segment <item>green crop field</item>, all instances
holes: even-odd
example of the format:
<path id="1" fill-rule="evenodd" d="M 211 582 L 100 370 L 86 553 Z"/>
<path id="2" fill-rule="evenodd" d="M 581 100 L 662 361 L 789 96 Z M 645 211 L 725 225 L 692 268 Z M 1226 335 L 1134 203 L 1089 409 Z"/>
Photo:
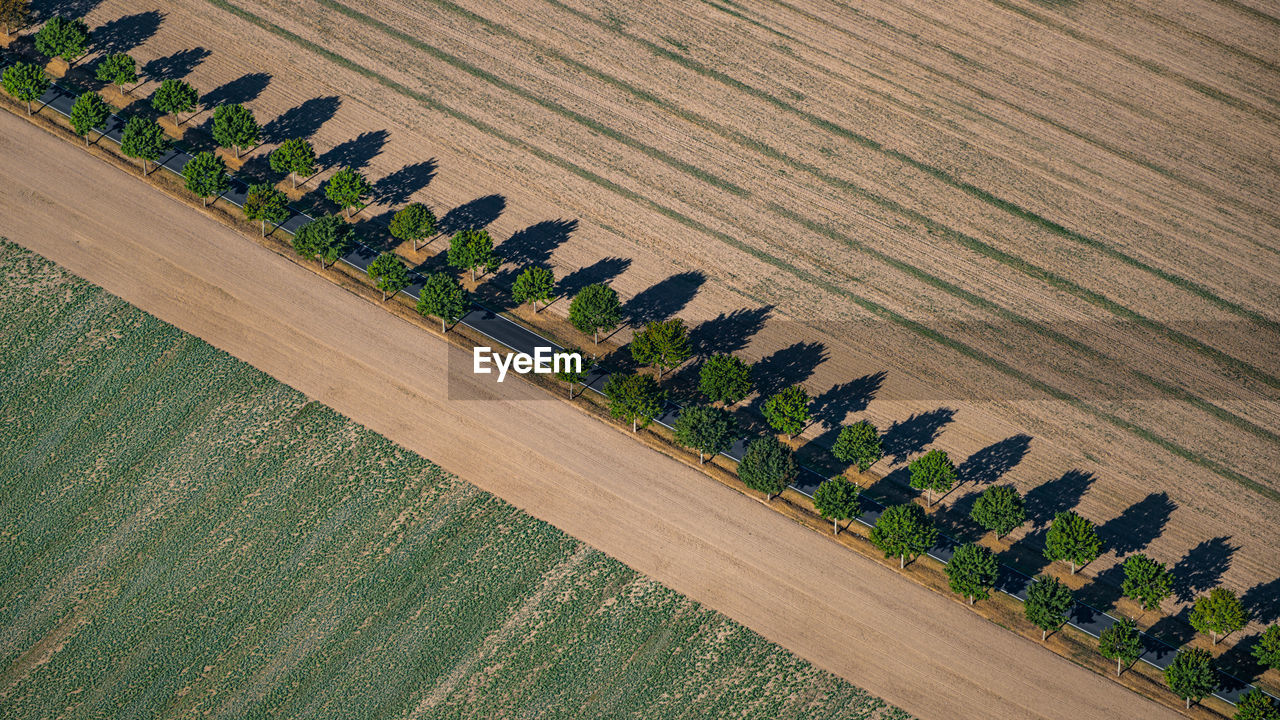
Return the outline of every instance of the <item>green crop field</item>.
<path id="1" fill-rule="evenodd" d="M 903 718 L 905 714 L 457 478 L 259 372 L 6 241 L 0 241 L 0 627 L 0 713 L 4 718 L 390 717 Z"/>

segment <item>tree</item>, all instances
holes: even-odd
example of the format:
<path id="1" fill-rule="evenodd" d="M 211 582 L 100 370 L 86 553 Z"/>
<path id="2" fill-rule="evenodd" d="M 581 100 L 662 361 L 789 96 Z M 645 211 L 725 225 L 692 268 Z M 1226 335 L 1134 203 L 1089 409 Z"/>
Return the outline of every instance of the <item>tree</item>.
<path id="1" fill-rule="evenodd" d="M 51 59 L 57 57 L 70 63 L 85 53 L 89 46 L 90 36 L 89 30 L 84 20 L 79 18 L 71 19 L 59 15 L 50 19 L 35 35 L 35 46 L 40 54 Z"/>
<path id="2" fill-rule="evenodd" d="M 721 403 L 726 406 L 731 406 L 739 402 L 749 395 L 753 388 L 752 367 L 737 357 L 729 354 L 713 354 L 701 365 L 699 376 L 699 390 L 712 402 Z"/>
<path id="3" fill-rule="evenodd" d="M 96 77 L 99 81 L 115 85 L 123 101 L 125 95 L 124 86 L 138 82 L 138 77 L 135 59 L 123 52 L 109 55 L 104 58 L 96 65 L 95 72 Z"/>
<path id="4" fill-rule="evenodd" d="M 532 303 L 536 314 L 538 310 L 537 304 L 540 300 L 545 304 L 549 302 L 554 290 L 554 275 L 550 269 L 540 266 L 528 266 L 520 274 L 513 283 L 512 294 L 513 298 L 518 304 Z"/>
<path id="5" fill-rule="evenodd" d="M 960 595 L 967 597 L 970 606 L 978 599 L 987 599 L 997 579 L 999 565 L 994 554 L 988 548 L 972 543 L 968 543 L 957 548 L 951 560 L 945 567 L 951 590 Z"/>
<path id="6" fill-rule="evenodd" d="M 1154 560 L 1140 553 L 1129 556 L 1123 563 L 1124 577 L 1122 588 L 1124 596 L 1139 602 L 1146 611 L 1157 609 L 1163 600 L 1172 595 L 1172 575 L 1165 565 Z"/>
<path id="7" fill-rule="evenodd" d="M 1236 706 L 1236 711 L 1233 716 L 1233 720 L 1280 720 L 1280 712 L 1270 696 L 1257 688 L 1253 689 L 1241 696 Z"/>
<path id="8" fill-rule="evenodd" d="M 420 241 L 437 233 L 436 226 L 437 218 L 427 205 L 419 202 L 414 202 L 396 212 L 391 221 L 389 229 L 391 234 L 396 238 L 402 241 L 412 241 L 414 245 L 414 252 L 418 250 Z"/>
<path id="9" fill-rule="evenodd" d="M 779 494 L 793 483 L 798 473 L 798 467 L 794 459 L 791 449 L 773 437 L 755 438 L 747 444 L 742 458 L 737 467 L 738 476 L 747 487 L 766 494 L 766 501 Z"/>
<path id="10" fill-rule="evenodd" d="M 1070 589 L 1056 578 L 1042 575 L 1036 578 L 1027 591 L 1027 598 L 1024 604 L 1024 612 L 1027 619 L 1042 630 L 1042 643 L 1047 637 L 1047 633 L 1055 630 L 1065 623 L 1067 612 L 1074 601 Z"/>
<path id="11" fill-rule="evenodd" d="M 479 229 L 465 229 L 454 234 L 450 241 L 450 246 L 447 253 L 447 258 L 449 265 L 458 269 L 471 271 L 473 282 L 476 278 L 476 268 L 495 266 L 498 261 L 493 249 L 493 241 L 487 230 Z"/>
<path id="12" fill-rule="evenodd" d="M 194 87 L 184 81 L 175 79 L 165 79 L 154 94 L 152 101 L 153 108 L 159 112 L 171 115 L 175 127 L 179 125 L 178 114 L 192 110 L 197 104 L 200 97 Z"/>
<path id="13" fill-rule="evenodd" d="M 74 132 L 84 138 L 87 146 L 89 145 L 89 133 L 95 128 L 101 127 L 110 115 L 110 109 L 98 94 L 92 91 L 86 91 L 77 97 L 70 114 L 70 122 Z"/>
<path id="14" fill-rule="evenodd" d="M 701 465 L 705 460 L 705 455 L 715 455 L 729 449 L 733 444 L 736 427 L 735 418 L 725 410 L 705 405 L 693 405 L 682 409 L 674 424 L 675 439 L 682 445 L 698 450 Z"/>
<path id="15" fill-rule="evenodd" d="M 634 336 L 630 346 L 633 359 L 639 363 L 657 367 L 659 381 L 665 372 L 680 366 L 691 356 L 688 331 L 682 319 L 677 318 L 668 320 L 650 322 Z"/>
<path id="16" fill-rule="evenodd" d="M 865 472 L 884 456 L 882 444 L 876 427 L 866 419 L 856 423 L 842 427 L 832 448 L 832 454 L 839 461 L 855 465 L 860 472 Z"/>
<path id="17" fill-rule="evenodd" d="M 310 142 L 301 138 L 293 138 L 285 141 L 269 154 L 269 164 L 274 171 L 288 174 L 292 178 L 293 188 L 297 187 L 299 177 L 309 177 L 316 172 L 316 156 L 314 148 Z"/>
<path id="18" fill-rule="evenodd" d="M 906 558 L 910 557 L 912 561 L 932 547 L 937 538 L 937 530 L 921 508 L 913 502 L 887 507 L 877 520 L 871 532 L 871 541 L 883 551 L 886 557 L 900 556 L 900 569 L 905 567 Z"/>
<path id="19" fill-rule="evenodd" d="M 390 294 L 398 293 L 410 284 L 410 276 L 408 270 L 402 260 L 395 253 L 383 252 L 370 264 L 367 270 L 369 277 L 374 279 L 376 287 L 382 291 L 382 299 L 384 303 Z"/>
<path id="20" fill-rule="evenodd" d="M 831 519 L 833 523 L 833 534 L 838 534 L 840 529 L 839 522 L 843 520 L 851 520 L 860 513 L 860 487 L 843 477 L 836 477 L 827 480 L 820 484 L 813 497 L 814 506 L 823 518 Z"/>
<path id="21" fill-rule="evenodd" d="M 1046 548 L 1043 556 L 1050 561 L 1065 561 L 1070 563 L 1072 574 L 1075 574 L 1079 566 L 1084 566 L 1098 557 L 1101 549 L 1101 543 L 1093 524 L 1073 511 L 1056 513 L 1046 536 Z"/>
<path id="22" fill-rule="evenodd" d="M 1144 652 L 1139 634 L 1134 621 L 1128 618 L 1121 618 L 1102 632 L 1099 638 L 1099 650 L 1103 657 L 1116 660 L 1116 675 L 1120 676 L 1124 668 L 1133 664 Z"/>
<path id="23" fill-rule="evenodd" d="M 447 332 L 447 326 L 459 320 L 465 314 L 467 306 L 467 294 L 454 277 L 442 272 L 434 272 L 426 278 L 420 294 L 417 310 L 423 316 L 433 315 L 440 318 L 442 323 L 442 332 Z"/>
<path id="24" fill-rule="evenodd" d="M 569 400 L 573 400 L 574 385 L 580 383 L 585 379 L 590 368 L 586 360 L 586 354 L 580 347 L 567 347 L 563 351 L 570 354 L 575 354 L 584 359 L 580 366 L 567 363 L 554 373 L 556 378 L 568 385 Z"/>
<path id="25" fill-rule="evenodd" d="M 2 77 L 2 82 L 5 90 L 17 99 L 26 103 L 28 116 L 32 112 L 31 103 L 41 97 L 49 89 L 51 82 L 43 68 L 31 63 L 16 62 L 4 70 Z"/>
<path id="26" fill-rule="evenodd" d="M 956 477 L 956 471 L 954 465 L 945 451 L 935 449 L 912 461 L 908 467 L 910 475 L 910 487 L 928 492 L 929 504 L 933 505 L 933 492 L 947 493 L 953 487 Z"/>
<path id="27" fill-rule="evenodd" d="M 128 157 L 141 159 L 144 175 L 148 173 L 147 163 L 158 161 L 170 148 L 171 142 L 157 123 L 153 120 L 136 115 L 128 120 L 122 133 L 121 152 Z"/>
<path id="28" fill-rule="evenodd" d="M 313 220 L 299 228 L 293 239 L 293 246 L 299 255 L 308 259 L 317 259 L 322 269 L 328 264 L 336 262 L 348 249 L 353 239 L 354 230 L 349 225 L 336 216 L 328 215 Z"/>
<path id="29" fill-rule="evenodd" d="M 1189 617 L 1190 624 L 1199 632 L 1211 634 L 1213 644 L 1216 645 L 1220 636 L 1224 637 L 1233 632 L 1243 629 L 1247 621 L 1247 614 L 1235 592 L 1225 588 L 1218 587 L 1211 590 L 1209 594 L 1196 599 Z"/>
<path id="30" fill-rule="evenodd" d="M 350 167 L 344 167 L 335 172 L 330 178 L 325 189 L 325 195 L 350 217 L 352 208 L 360 206 L 365 198 L 372 192 L 372 186 L 361 173 Z"/>
<path id="31" fill-rule="evenodd" d="M 762 409 L 764 416 L 774 430 L 786 434 L 788 439 L 804 430 L 810 419 L 809 403 L 811 399 L 808 393 L 800 385 L 791 385 L 766 400 Z"/>
<path id="32" fill-rule="evenodd" d="M 631 422 L 635 433 L 640 426 L 647 426 L 651 420 L 660 413 L 665 400 L 665 394 L 658 386 L 655 380 L 649 375 L 616 373 L 611 376 L 604 389 L 604 393 L 608 399 L 610 412 L 613 417 Z"/>
<path id="33" fill-rule="evenodd" d="M 230 183 L 224 161 L 211 152 L 204 151 L 198 153 L 183 166 L 182 173 L 187 189 L 202 199 L 203 204 L 207 206 L 210 199 L 220 196 L 229 189 Z"/>
<path id="34" fill-rule="evenodd" d="M 212 134 L 215 140 L 220 146 L 234 149 L 238 159 L 242 150 L 254 147 L 260 142 L 261 128 L 251 112 L 241 104 L 224 104 L 217 107 L 213 113 Z"/>
<path id="35" fill-rule="evenodd" d="M 969 516 L 984 529 L 995 532 L 998 539 L 1008 534 L 1025 522 L 1026 515 L 1023 499 L 1012 486 L 993 486 L 983 491 L 976 500 Z"/>
<path id="36" fill-rule="evenodd" d="M 1253 655 L 1262 666 L 1271 669 L 1280 669 L 1280 625 L 1272 624 L 1262 633 L 1252 651 Z"/>
<path id="37" fill-rule="evenodd" d="M 585 286 L 573 299 L 570 305 L 569 316 L 571 322 L 580 332 L 593 334 L 595 344 L 598 345 L 598 335 L 601 330 L 612 330 L 618 326 L 621 318 L 621 306 L 616 291 L 601 282 Z"/>
<path id="38" fill-rule="evenodd" d="M 288 198 L 272 184 L 253 184 L 249 189 L 243 207 L 243 211 L 247 219 L 260 222 L 262 235 L 265 238 L 265 225 L 269 222 L 277 225 L 289 217 Z"/>
<path id="39" fill-rule="evenodd" d="M 6 35 L 11 35 L 15 29 L 25 24 L 30 13 L 30 0 L 0 0 L 0 20 L 4 25 Z"/>
<path id="40" fill-rule="evenodd" d="M 1166 681 L 1172 691 L 1186 702 L 1188 710 L 1193 700 L 1198 702 L 1217 688 L 1217 679 L 1211 656 L 1206 650 L 1196 648 L 1182 650 L 1177 653 L 1173 661 L 1164 671 Z"/>

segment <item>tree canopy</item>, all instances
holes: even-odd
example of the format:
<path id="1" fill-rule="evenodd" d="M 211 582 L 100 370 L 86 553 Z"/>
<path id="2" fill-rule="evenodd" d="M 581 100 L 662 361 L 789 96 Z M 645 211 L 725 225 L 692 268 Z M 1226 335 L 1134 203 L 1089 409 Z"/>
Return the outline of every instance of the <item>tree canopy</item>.
<path id="1" fill-rule="evenodd" d="M 397 211 L 391 220 L 389 230 L 392 236 L 402 241 L 413 241 L 415 253 L 419 248 L 419 242 L 435 234 L 437 219 L 432 210 L 426 205 L 420 202 L 414 202 Z"/>
<path id="2" fill-rule="evenodd" d="M 1280 669 L 1280 625 L 1272 624 L 1260 636 L 1252 651 L 1253 655 L 1262 666 L 1271 669 Z"/>
<path id="3" fill-rule="evenodd" d="M 280 224 L 289 217 L 288 200 L 284 193 L 271 184 L 262 183 L 253 185 L 249 189 L 242 209 L 247 219 L 260 222 L 262 234 L 265 238 L 265 225 L 269 222 L 273 224 Z"/>
<path id="4" fill-rule="evenodd" d="M 89 142 L 89 134 L 93 129 L 101 127 L 110 115 L 110 108 L 95 91 L 87 91 L 78 96 L 72 108 L 69 119 L 75 133 L 85 138 L 86 146 Z"/>
<path id="5" fill-rule="evenodd" d="M 699 372 L 699 390 L 709 401 L 731 406 L 739 402 L 751 393 L 753 387 L 752 367 L 737 357 L 729 354 L 718 353 L 710 356 L 703 363 Z"/>
<path id="6" fill-rule="evenodd" d="M 576 367 L 572 364 L 566 363 L 554 372 L 555 377 L 568 385 L 569 400 L 573 400 L 573 387 L 585 379 L 590 368 L 590 363 L 585 352 L 576 346 L 565 347 L 563 352 L 577 355 L 583 359 L 581 365 Z"/>
<path id="7" fill-rule="evenodd" d="M 299 255 L 308 259 L 317 259 L 322 267 L 335 262 L 347 252 L 354 238 L 354 230 L 338 216 L 327 215 L 313 220 L 302 226 L 294 236 L 293 245 Z"/>
<path id="8" fill-rule="evenodd" d="M 403 261 L 395 253 L 383 252 L 368 266 L 367 271 L 368 276 L 375 280 L 375 285 L 382 293 L 383 303 L 387 300 L 388 296 L 399 292 L 410 285 L 409 272 Z"/>
<path id="9" fill-rule="evenodd" d="M 910 487 L 927 491 L 930 505 L 933 505 L 933 492 L 945 493 L 951 490 L 956 480 L 956 468 L 945 451 L 934 449 L 912 461 L 908 467 L 910 475 Z"/>
<path id="10" fill-rule="evenodd" d="M 900 556 L 900 568 L 905 567 L 905 563 L 908 558 L 912 560 L 929 550 L 937 540 L 938 532 L 936 528 L 920 506 L 913 502 L 887 507 L 877 520 L 871 532 L 871 541 L 883 551 L 886 557 Z"/>
<path id="11" fill-rule="evenodd" d="M 596 283 L 584 287 L 572 300 L 569 310 L 569 317 L 572 324 L 581 332 L 593 335 L 595 344 L 598 344 L 600 330 L 612 330 L 617 327 L 621 320 L 621 304 L 615 290 L 603 283 Z"/>
<path id="12" fill-rule="evenodd" d="M 738 465 L 737 472 L 740 479 L 747 487 L 766 494 L 766 500 L 770 500 L 785 490 L 795 479 L 798 473 L 798 468 L 791 449 L 772 436 L 753 439 L 747 443 L 741 460 Z"/>
<path id="13" fill-rule="evenodd" d="M 496 269 L 500 261 L 494 250 L 494 243 L 488 231 L 483 229 L 465 229 L 457 232 L 450 239 L 450 246 L 447 253 L 448 265 L 461 270 L 470 270 L 474 282 L 477 268 Z"/>
<path id="14" fill-rule="evenodd" d="M 827 480 L 820 484 L 813 496 L 814 505 L 822 517 L 833 521 L 833 534 L 838 534 L 840 529 L 839 522 L 853 519 L 861 512 L 860 501 L 860 487 L 843 477 L 836 477 Z"/>
<path id="15" fill-rule="evenodd" d="M 447 326 L 458 321 L 466 312 L 468 304 L 467 294 L 455 278 L 444 272 L 435 272 L 428 276 L 420 293 L 417 310 L 423 316 L 431 315 L 440 318 L 442 323 L 442 332 L 447 332 Z"/>
<path id="16" fill-rule="evenodd" d="M 1165 565 L 1154 560 L 1142 553 L 1129 556 L 1123 563 L 1124 579 L 1121 587 L 1124 596 L 1139 602 L 1145 611 L 1155 610 L 1162 601 L 1172 595 L 1173 576 Z"/>
<path id="17" fill-rule="evenodd" d="M 325 196 L 334 203 L 350 217 L 352 208 L 360 207 L 365 199 L 372 191 L 372 186 L 360 172 L 350 167 L 343 167 L 335 172 L 329 179 L 325 187 Z"/>
<path id="18" fill-rule="evenodd" d="M 733 416 L 724 409 L 703 405 L 692 405 L 681 410 L 674 424 L 675 438 L 680 444 L 699 451 L 700 464 L 704 462 L 706 455 L 715 455 L 729 449 L 734 442 L 737 425 Z"/>
<path id="19" fill-rule="evenodd" d="M 233 148 L 238 159 L 242 150 L 254 147 L 260 142 L 261 128 L 251 112 L 241 104 L 224 104 L 217 107 L 213 113 L 212 134 L 216 142 L 222 147 Z"/>
<path id="20" fill-rule="evenodd" d="M 1217 679 L 1211 655 L 1206 650 L 1196 648 L 1177 651 L 1173 661 L 1164 671 L 1166 681 L 1172 691 L 1179 697 L 1185 700 L 1188 710 L 1193 701 L 1198 702 L 1217 688 Z"/>
<path id="21" fill-rule="evenodd" d="M 152 107 L 159 112 L 171 115 L 176 127 L 178 123 L 178 114 L 192 110 L 197 104 L 199 99 L 199 95 L 195 88 L 184 81 L 175 79 L 165 79 L 153 94 Z"/>
<path id="22" fill-rule="evenodd" d="M 1027 619 L 1042 630 L 1042 641 L 1047 637 L 1047 633 L 1055 630 L 1066 622 L 1066 614 L 1074 601 L 1070 589 L 1056 578 L 1041 574 L 1027 590 L 1027 598 L 1024 604 L 1024 612 Z"/>
<path id="23" fill-rule="evenodd" d="M 182 173 L 186 188 L 201 199 L 206 207 L 210 199 L 220 196 L 230 188 L 230 181 L 224 161 L 209 150 L 198 153 L 183 166 Z"/>
<path id="24" fill-rule="evenodd" d="M 1214 588 L 1207 594 L 1196 599 L 1189 617 L 1190 624 L 1200 633 L 1211 634 L 1213 644 L 1217 644 L 1220 638 L 1242 629 L 1247 622 L 1248 616 L 1235 592 L 1226 588 Z"/>
<path id="25" fill-rule="evenodd" d="M 100 82 L 109 83 L 115 86 L 123 93 L 123 86 L 138 82 L 138 76 L 136 62 L 133 57 L 126 53 L 121 52 L 107 55 L 95 66 L 95 76 Z"/>
<path id="26" fill-rule="evenodd" d="M 1024 500 L 1013 486 L 992 486 L 983 491 L 976 500 L 970 512 L 970 518 L 986 530 L 995 532 L 997 538 L 1001 538 L 1023 524 L 1026 518 Z"/>
<path id="27" fill-rule="evenodd" d="M 1073 511 L 1056 513 L 1046 536 L 1046 549 L 1044 553 L 1045 558 L 1051 561 L 1067 561 L 1071 566 L 1071 571 L 1074 575 L 1079 566 L 1086 565 L 1098 557 L 1101 549 L 1101 542 L 1092 523 Z"/>
<path id="28" fill-rule="evenodd" d="M 604 389 L 604 393 L 608 400 L 610 412 L 613 417 L 631 422 L 634 433 L 640 427 L 645 426 L 661 412 L 665 399 L 665 394 L 651 376 L 637 373 L 619 373 L 612 374 Z"/>
<path id="29" fill-rule="evenodd" d="M 657 367 L 659 380 L 665 372 L 681 366 L 691 355 L 688 331 L 682 319 L 677 318 L 663 321 L 650 322 L 633 337 L 630 348 L 633 359 L 639 363 Z"/>
<path id="30" fill-rule="evenodd" d="M 30 0 L 0 0 L 0 23 L 4 24 L 5 34 L 12 34 L 15 28 L 26 23 L 30 13 Z"/>
<path id="31" fill-rule="evenodd" d="M 832 454 L 837 460 L 856 466 L 860 472 L 865 472 L 883 457 L 884 453 L 880 436 L 876 427 L 869 421 L 863 420 L 856 423 L 842 427 L 832 448 Z"/>
<path id="32" fill-rule="evenodd" d="M 31 63 L 15 62 L 3 71 L 2 82 L 4 89 L 15 98 L 26 103 L 27 113 L 31 114 L 31 103 L 41 97 L 49 89 L 51 82 L 42 67 Z"/>
<path id="33" fill-rule="evenodd" d="M 293 180 L 293 188 L 297 188 L 297 177 L 309 177 L 316 172 L 316 156 L 314 148 L 308 140 L 300 138 L 293 138 L 285 141 L 269 154 L 269 164 L 274 171 L 289 174 Z"/>
<path id="34" fill-rule="evenodd" d="M 811 417 L 809 406 L 811 398 L 806 390 L 798 385 L 792 385 L 769 397 L 763 404 L 762 411 L 767 421 L 774 430 L 785 434 L 789 438 L 803 431 Z"/>
<path id="35" fill-rule="evenodd" d="M 520 304 L 528 303 L 532 304 L 536 313 L 538 302 L 548 303 L 553 295 L 555 279 L 551 269 L 536 265 L 532 265 L 525 268 L 514 281 L 512 289 L 512 296 L 514 301 Z"/>
<path id="36" fill-rule="evenodd" d="M 1271 697 L 1256 687 L 1241 696 L 1237 704 L 1233 720 L 1280 720 L 1280 713 Z"/>
<path id="37" fill-rule="evenodd" d="M 1124 667 L 1132 665 L 1144 652 L 1139 634 L 1135 622 L 1128 618 L 1120 618 L 1113 625 L 1102 632 L 1099 638 L 1099 650 L 1104 658 L 1116 660 L 1116 672 L 1117 676 L 1121 675 Z"/>
<path id="38" fill-rule="evenodd" d="M 971 606 L 977 599 L 987 599 L 997 579 L 999 565 L 995 556 L 988 548 L 974 543 L 968 543 L 957 548 L 952 558 L 945 567 L 951 590 L 956 593 L 967 598 Z"/>
<path id="39" fill-rule="evenodd" d="M 60 58 L 70 63 L 85 53 L 89 47 L 90 31 L 82 18 L 71 19 L 58 15 L 48 20 L 35 36 L 35 47 L 40 54 L 49 58 Z"/>
<path id="40" fill-rule="evenodd" d="M 144 175 L 147 171 L 147 161 L 156 162 L 171 148 L 171 142 L 160 127 L 154 120 L 140 116 L 134 116 L 127 121 L 122 134 L 121 151 L 125 156 L 141 159 Z"/>

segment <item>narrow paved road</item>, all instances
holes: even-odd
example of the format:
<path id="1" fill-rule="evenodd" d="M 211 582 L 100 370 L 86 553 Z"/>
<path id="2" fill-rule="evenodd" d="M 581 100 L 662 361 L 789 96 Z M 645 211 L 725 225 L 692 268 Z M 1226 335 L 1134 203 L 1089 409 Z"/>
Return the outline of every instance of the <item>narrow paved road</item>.
<path id="1" fill-rule="evenodd" d="M 1166 718 L 1178 715 L 977 617 L 963 607 L 831 542 L 530 387 L 455 373 L 446 383 L 448 366 L 466 367 L 469 356 L 249 241 L 20 119 L 0 111 L 0 233 L 188 332 L 193 333 L 465 478 L 691 597 L 739 621 L 817 664 L 923 718 Z"/>

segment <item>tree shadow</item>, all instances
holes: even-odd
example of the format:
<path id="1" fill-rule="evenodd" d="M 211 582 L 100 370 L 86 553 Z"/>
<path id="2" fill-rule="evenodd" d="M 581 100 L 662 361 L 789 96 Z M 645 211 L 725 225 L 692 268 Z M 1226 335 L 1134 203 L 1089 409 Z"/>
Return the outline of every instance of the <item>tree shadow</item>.
<path id="1" fill-rule="evenodd" d="M 722 313 L 716 317 L 702 322 L 690 331 L 691 348 L 695 354 L 706 357 L 718 353 L 732 353 L 743 349 L 748 345 L 751 338 L 761 330 L 774 309 L 771 304 L 759 308 L 739 309 L 726 314 Z"/>
<path id="2" fill-rule="evenodd" d="M 608 257 L 600 260 L 589 266 L 580 268 L 560 279 L 558 283 L 558 291 L 562 296 L 571 298 L 579 293 L 583 288 L 596 283 L 608 283 L 626 271 L 631 263 L 630 259 L 615 257 Z"/>
<path id="3" fill-rule="evenodd" d="M 1195 633 L 1189 622 L 1189 615 L 1190 611 L 1188 607 L 1183 607 L 1177 614 L 1165 616 L 1153 624 L 1147 633 L 1177 648 L 1182 646 L 1194 639 Z"/>
<path id="4" fill-rule="evenodd" d="M 791 385 L 801 384 L 811 376 L 818 365 L 828 359 L 828 352 L 824 344 L 812 342 L 798 342 L 785 348 L 780 349 L 756 363 L 753 369 L 753 377 L 758 396 L 755 404 L 759 405 L 772 395 Z"/>
<path id="5" fill-rule="evenodd" d="M 1024 499 L 1027 519 L 1035 526 L 1047 526 L 1056 514 L 1074 509 L 1079 503 L 1085 493 L 1097 478 L 1093 473 L 1077 470 L 1070 470 L 1057 479 L 1042 484 L 1028 491 Z"/>
<path id="6" fill-rule="evenodd" d="M 623 314 L 632 325 L 639 326 L 652 322 L 665 320 L 675 315 L 689 303 L 707 279 L 704 273 L 697 271 L 689 271 L 673 275 L 640 292 L 623 304 Z"/>
<path id="7" fill-rule="evenodd" d="M 322 125 L 334 116 L 341 105 L 341 99 L 336 96 L 326 96 L 306 100 L 298 106 L 288 110 L 265 124 L 263 128 L 263 139 L 268 142 L 281 142 L 294 138 L 309 138 L 317 132 Z"/>
<path id="8" fill-rule="evenodd" d="M 1241 599 L 1243 606 L 1253 619 L 1264 624 L 1269 624 L 1280 619 L 1280 577 L 1265 583 L 1259 583 L 1245 592 Z"/>
<path id="9" fill-rule="evenodd" d="M 1176 598 L 1183 602 L 1190 602 L 1197 596 L 1220 584 L 1222 576 L 1229 568 L 1234 554 L 1240 547 L 1230 545 L 1228 536 L 1220 536 L 1202 542 L 1190 550 L 1175 565 L 1172 570 L 1174 576 L 1173 587 Z"/>
<path id="10" fill-rule="evenodd" d="M 338 168 L 349 167 L 356 170 L 360 170 L 367 166 L 369 162 L 380 154 L 389 136 L 388 130 L 377 130 L 364 132 L 355 138 L 340 143 L 324 153 L 318 158 L 319 166 L 327 168 Z"/>
<path id="11" fill-rule="evenodd" d="M 241 104 L 250 102 L 258 97 L 266 88 L 270 82 L 272 77 L 269 73 L 257 72 L 243 75 L 220 86 L 205 94 L 202 100 L 207 107 L 215 107 L 222 104 Z"/>
<path id="12" fill-rule="evenodd" d="M 484 228 L 496 221 L 505 209 L 506 201 L 504 196 L 497 194 L 491 194 L 473 200 L 458 206 L 447 212 L 439 221 L 437 227 L 442 234 L 451 235 L 462 230 L 476 230 Z"/>
<path id="13" fill-rule="evenodd" d="M 197 66 L 211 55 L 210 51 L 202 47 L 198 47 L 179 51 L 167 56 L 154 59 L 144 64 L 141 69 L 142 75 L 157 82 L 167 79 L 182 79 L 189 75 Z"/>
<path id="14" fill-rule="evenodd" d="M 1098 609 L 1105 611 L 1111 610 L 1123 595 L 1122 588 L 1124 577 L 1123 564 L 1116 563 L 1096 575 L 1092 582 L 1080 589 L 1076 594 L 1077 600 Z"/>
<path id="15" fill-rule="evenodd" d="M 399 205 L 407 203 L 415 193 L 426 188 L 435 176 L 438 165 L 435 159 L 429 160 L 406 165 L 382 178 L 374 183 L 374 196 L 384 203 L 391 205 Z"/>
<path id="16" fill-rule="evenodd" d="M 1128 507 L 1119 515 L 1098 527 L 1097 531 L 1106 548 L 1113 550 L 1118 557 L 1143 550 L 1162 533 L 1172 513 L 1177 507 L 1164 492 L 1150 494 L 1142 500 Z"/>
<path id="17" fill-rule="evenodd" d="M 261 153 L 247 157 L 241 166 L 236 175 L 249 184 L 266 183 L 273 183 L 282 178 L 282 174 L 276 172 L 270 167 L 268 154 Z"/>
<path id="18" fill-rule="evenodd" d="M 1017 434 L 976 451 L 957 467 L 957 475 L 958 485 L 969 481 L 976 485 L 992 483 L 998 480 L 1006 473 L 1013 469 L 1029 452 L 1031 437 L 1025 434 Z"/>
<path id="19" fill-rule="evenodd" d="M 163 13 L 153 10 L 142 12 L 109 20 L 91 31 L 93 47 L 104 55 L 129 52 L 148 40 L 156 34 L 165 17 Z"/>
<path id="20" fill-rule="evenodd" d="M 923 450 L 925 446 L 934 441 L 940 432 L 954 418 L 955 410 L 944 407 L 929 411 L 915 414 L 904 420 L 894 422 L 883 434 L 882 444 L 886 457 L 891 458 L 894 463 L 901 463 Z"/>
<path id="21" fill-rule="evenodd" d="M 34 0 L 30 5 L 30 24 L 36 24 L 41 23 L 57 15 L 62 15 L 69 18 L 82 17 L 86 15 L 101 4 L 101 0 Z"/>
<path id="22" fill-rule="evenodd" d="M 1216 660 L 1216 665 L 1220 670 L 1248 683 L 1255 681 L 1265 670 L 1252 654 L 1254 648 L 1260 640 L 1260 634 L 1255 633 L 1241 638 L 1231 647 L 1226 649 Z"/>
<path id="23" fill-rule="evenodd" d="M 377 252 L 390 251 L 397 243 L 389 233 L 389 225 L 395 210 L 388 209 L 378 214 L 360 219 L 352 224 L 358 236 L 362 238 L 365 244 Z"/>
<path id="24" fill-rule="evenodd" d="M 540 221 L 513 234 L 500 245 L 503 257 L 518 266 L 532 265 L 549 266 L 553 252 L 561 245 L 566 242 L 579 225 L 577 220 L 556 219 Z"/>
<path id="25" fill-rule="evenodd" d="M 888 374 L 884 371 L 878 371 L 844 383 L 834 385 L 816 397 L 811 404 L 811 412 L 814 420 L 823 424 L 838 433 L 849 414 L 864 411 L 882 385 Z"/>
<path id="26" fill-rule="evenodd" d="M 1011 545 L 1009 549 L 998 556 L 1001 562 L 1007 564 L 1028 575 L 1034 577 L 1040 574 L 1050 563 L 1044 556 L 1045 537 L 1047 533 L 1047 528 L 1039 528 L 1028 533 Z"/>

